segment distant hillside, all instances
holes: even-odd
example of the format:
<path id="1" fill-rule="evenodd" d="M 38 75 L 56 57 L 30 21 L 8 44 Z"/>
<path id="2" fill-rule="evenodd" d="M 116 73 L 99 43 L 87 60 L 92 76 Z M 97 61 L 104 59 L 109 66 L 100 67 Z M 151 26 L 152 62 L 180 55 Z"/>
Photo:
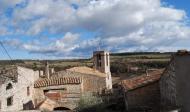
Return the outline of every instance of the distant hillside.
<path id="1" fill-rule="evenodd" d="M 150 69 L 165 68 L 170 60 L 171 56 L 174 53 L 172 52 L 161 53 L 159 52 L 132 52 L 130 53 L 112 53 L 111 56 L 111 71 L 112 73 L 121 75 L 126 76 L 132 76 L 141 74 L 146 72 L 146 70 Z"/>
<path id="2" fill-rule="evenodd" d="M 137 75 L 143 73 L 141 72 L 145 72 L 146 69 L 160 68 L 164 68 L 166 66 L 170 59 L 172 52 L 163 53 L 155 52 L 133 52 L 129 53 L 111 53 L 110 59 L 111 61 L 111 72 L 116 75 L 121 74 L 129 76 L 137 74 Z M 92 67 L 93 65 L 93 63 L 92 58 L 90 59 L 72 59 L 52 60 L 48 60 L 50 67 L 54 67 L 56 71 L 58 71 L 72 67 L 77 66 L 87 66 Z M 13 60 L 13 62 L 12 62 L 9 60 L 0 60 L 0 68 L 6 68 L 13 64 L 14 62 L 14 64 L 30 68 L 38 70 L 41 69 L 43 69 L 45 64 L 44 64 L 46 60 Z M 139 70 L 132 70 L 130 69 L 134 69 L 135 68 Z"/>
<path id="3" fill-rule="evenodd" d="M 120 56 L 133 55 L 151 55 L 155 54 L 156 56 L 156 54 L 169 55 L 174 53 L 176 52 L 162 52 L 164 53 L 160 52 L 124 52 L 122 53 L 111 53 L 112 56 Z"/>

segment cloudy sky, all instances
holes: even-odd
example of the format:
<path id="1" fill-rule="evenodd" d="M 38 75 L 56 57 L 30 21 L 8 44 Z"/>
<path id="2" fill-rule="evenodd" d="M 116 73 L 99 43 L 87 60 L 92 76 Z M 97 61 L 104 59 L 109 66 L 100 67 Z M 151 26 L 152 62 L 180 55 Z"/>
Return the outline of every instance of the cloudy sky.
<path id="1" fill-rule="evenodd" d="M 93 51 L 98 49 L 105 50 L 112 52 L 122 52 L 145 51 L 175 51 L 178 49 L 190 49 L 190 8 L 188 8 L 189 0 L 0 0 L 0 42 L 1 40 L 13 59 L 51 59 L 70 58 L 89 57 Z M 0 48 L 0 59 L 9 59 L 2 48 Z"/>

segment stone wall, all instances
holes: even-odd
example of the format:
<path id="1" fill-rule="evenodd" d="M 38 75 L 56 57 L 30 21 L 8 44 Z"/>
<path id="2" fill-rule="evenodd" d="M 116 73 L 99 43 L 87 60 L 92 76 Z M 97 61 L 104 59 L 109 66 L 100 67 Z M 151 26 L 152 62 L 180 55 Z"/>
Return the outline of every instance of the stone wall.
<path id="1" fill-rule="evenodd" d="M 54 110 L 52 109 L 60 106 L 72 109 L 76 108 L 80 99 L 80 97 L 83 93 L 90 92 L 96 92 L 106 88 L 106 77 L 102 77 L 94 75 L 86 74 L 84 74 L 76 72 L 69 71 L 65 70 L 67 71 L 61 71 L 56 73 L 51 77 L 81 77 L 82 79 L 82 83 L 80 84 L 69 84 L 57 86 L 52 86 L 37 88 L 35 88 L 35 96 L 34 96 L 36 107 L 42 102 L 45 102 L 39 108 L 43 110 Z M 50 93 L 44 93 L 44 91 L 47 91 L 48 89 Z M 47 105 L 44 104 L 49 104 Z M 52 95 L 51 93 L 52 91 Z"/>
<path id="2" fill-rule="evenodd" d="M 59 107 L 63 107 L 67 108 L 72 109 L 76 108 L 80 99 L 81 93 L 81 84 L 66 84 L 68 85 L 51 86 L 46 87 L 38 88 L 35 89 L 35 101 L 39 104 L 43 101 L 47 103 L 42 103 L 42 105 L 39 105 L 39 107 L 41 110 L 45 110 L 52 111 L 54 108 Z"/>
<path id="3" fill-rule="evenodd" d="M 167 108 L 169 108 L 173 106 L 177 106 L 178 104 L 177 105 L 177 100 L 176 96 L 177 98 L 176 85 L 176 81 L 175 68 L 175 64 L 174 57 L 173 57 L 170 62 L 162 76 L 160 80 L 160 84 L 161 96 L 161 106 L 163 110 L 167 110 Z"/>
<path id="4" fill-rule="evenodd" d="M 17 67 L 18 76 L 17 78 L 17 82 L 14 82 L 10 80 L 5 82 L 2 86 L 0 92 L 0 99 L 2 103 L 1 107 L 2 105 L 1 111 L 16 111 L 23 110 L 23 104 L 27 104 L 27 103 L 32 101 L 33 103 L 33 97 L 32 99 L 33 93 L 33 84 L 35 80 L 39 78 L 39 76 L 38 72 L 33 71 L 33 70 L 21 67 Z M 8 106 L 7 105 L 7 98 L 10 98 L 8 97 L 13 97 L 13 100 L 12 105 Z M 7 90 L 6 91 L 6 87 L 8 84 L 12 84 L 12 88 L 11 88 Z M 28 96 L 27 92 L 27 86 L 29 88 L 28 90 L 31 92 L 29 92 L 30 94 Z"/>
<path id="5" fill-rule="evenodd" d="M 82 92 L 94 92 L 99 91 L 106 88 L 106 77 L 101 77 L 93 75 L 87 74 L 83 74 L 75 72 L 67 71 L 61 71 L 57 73 L 58 76 L 67 77 L 82 77 L 83 81 L 81 82 L 83 83 Z"/>
<path id="6" fill-rule="evenodd" d="M 189 83 L 190 77 L 190 68 L 189 70 L 190 64 L 190 55 L 188 52 L 184 54 L 180 54 L 178 53 L 173 55 L 172 59 L 169 65 L 163 75 L 161 79 L 161 84 L 160 82 L 161 88 L 162 103 L 163 109 L 174 108 L 181 108 L 181 111 L 184 112 L 190 112 L 190 99 L 189 101 L 190 87 Z"/>
<path id="7" fill-rule="evenodd" d="M 155 82 L 151 84 L 135 89 L 127 92 L 126 94 L 125 92 L 125 100 L 127 104 L 128 109 L 130 110 L 136 108 L 144 108 L 144 107 L 148 109 L 149 109 L 151 110 L 147 112 L 161 112 L 159 111 L 160 109 L 160 92 L 159 85 L 158 81 L 156 82 Z"/>
<path id="8" fill-rule="evenodd" d="M 176 91 L 177 95 L 176 99 L 177 99 L 178 106 L 182 107 L 182 111 L 185 112 L 190 112 L 190 102 L 189 98 L 190 92 L 190 83 L 189 85 L 190 77 L 190 54 L 185 54 L 187 55 L 176 55 L 175 58 L 175 66 L 176 82 Z"/>

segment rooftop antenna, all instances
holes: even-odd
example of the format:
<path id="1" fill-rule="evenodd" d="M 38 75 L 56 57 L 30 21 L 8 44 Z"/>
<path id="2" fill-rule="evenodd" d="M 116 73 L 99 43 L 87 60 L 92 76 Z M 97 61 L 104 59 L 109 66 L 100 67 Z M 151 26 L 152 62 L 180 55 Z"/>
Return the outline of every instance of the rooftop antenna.
<path id="1" fill-rule="evenodd" d="M 97 49 L 99 52 L 101 49 L 101 40 L 98 40 L 98 44 Z"/>

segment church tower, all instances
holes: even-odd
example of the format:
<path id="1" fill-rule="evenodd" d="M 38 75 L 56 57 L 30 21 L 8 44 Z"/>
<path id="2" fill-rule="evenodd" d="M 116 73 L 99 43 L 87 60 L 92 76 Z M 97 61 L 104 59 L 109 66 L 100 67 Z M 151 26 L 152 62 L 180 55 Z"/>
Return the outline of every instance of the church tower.
<path id="1" fill-rule="evenodd" d="M 106 74 L 106 88 L 108 89 L 112 89 L 112 79 L 110 69 L 110 59 L 109 52 L 103 51 L 97 51 L 93 52 L 94 65 L 95 69 L 101 72 Z"/>
<path id="2" fill-rule="evenodd" d="M 46 78 L 48 78 L 49 80 L 50 76 L 49 69 L 49 65 L 48 61 L 46 61 L 45 66 L 45 72 Z"/>

